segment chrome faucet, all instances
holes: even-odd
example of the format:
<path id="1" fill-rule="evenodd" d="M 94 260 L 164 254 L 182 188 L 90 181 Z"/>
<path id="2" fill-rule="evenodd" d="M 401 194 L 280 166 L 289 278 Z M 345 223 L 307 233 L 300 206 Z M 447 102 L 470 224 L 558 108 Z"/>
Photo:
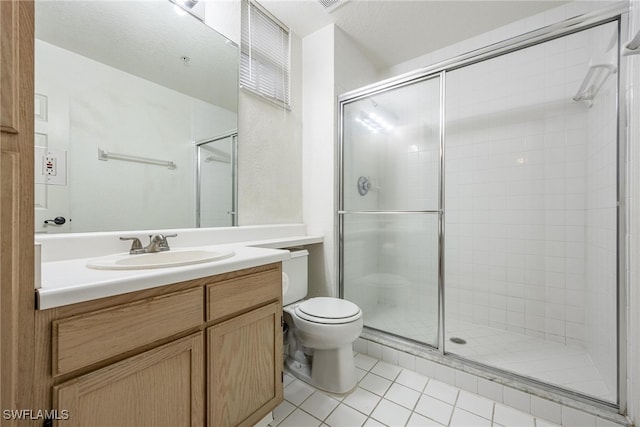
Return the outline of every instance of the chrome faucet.
<path id="1" fill-rule="evenodd" d="M 120 237 L 120 240 L 132 240 L 132 245 L 130 249 L 129 254 L 135 254 L 152 253 L 166 251 L 171 250 L 166 239 L 170 237 L 175 237 L 178 235 L 176 234 L 165 235 L 161 234 L 155 234 L 149 235 L 150 243 L 144 248 L 139 238 L 135 237 Z"/>

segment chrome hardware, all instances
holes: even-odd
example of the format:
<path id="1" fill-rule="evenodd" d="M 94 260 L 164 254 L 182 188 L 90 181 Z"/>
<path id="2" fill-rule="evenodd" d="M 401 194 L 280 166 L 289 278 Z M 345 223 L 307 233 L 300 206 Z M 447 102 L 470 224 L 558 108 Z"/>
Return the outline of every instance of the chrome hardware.
<path id="1" fill-rule="evenodd" d="M 358 179 L 357 184 L 358 193 L 362 196 L 364 196 L 367 194 L 371 187 L 371 183 L 368 177 L 364 176 L 360 176 Z"/>
<path id="2" fill-rule="evenodd" d="M 148 236 L 150 240 L 148 245 L 144 248 L 139 238 L 135 237 L 120 237 L 120 240 L 133 240 L 132 245 L 129 254 L 135 254 L 152 253 L 171 250 L 166 239 L 172 237 L 177 237 L 177 234 L 164 235 L 162 234 L 152 234 Z"/>
<path id="3" fill-rule="evenodd" d="M 98 160 L 107 161 L 110 159 L 117 160 L 128 161 L 161 166 L 165 166 L 169 169 L 176 169 L 176 163 L 173 161 L 169 161 L 151 158 L 130 155 L 118 153 L 109 152 L 98 147 Z"/>
<path id="4" fill-rule="evenodd" d="M 141 242 L 139 238 L 135 237 L 120 237 L 119 239 L 124 241 L 131 240 L 132 240 L 132 245 L 130 249 L 129 254 L 138 254 L 145 253 L 145 248 L 143 247 Z"/>
<path id="5" fill-rule="evenodd" d="M 177 234 L 166 235 L 160 234 L 153 235 L 149 235 L 150 241 L 149 245 L 145 248 L 145 252 L 152 253 L 152 252 L 169 251 L 170 248 L 166 239 L 169 237 L 176 237 Z"/>
<path id="6" fill-rule="evenodd" d="M 603 64 L 597 64 L 590 66 L 590 67 L 581 85 L 573 99 L 575 102 L 583 101 L 587 103 L 587 106 L 592 107 L 594 99 L 610 75 L 616 73 L 617 69 L 616 65 L 607 63 Z"/>

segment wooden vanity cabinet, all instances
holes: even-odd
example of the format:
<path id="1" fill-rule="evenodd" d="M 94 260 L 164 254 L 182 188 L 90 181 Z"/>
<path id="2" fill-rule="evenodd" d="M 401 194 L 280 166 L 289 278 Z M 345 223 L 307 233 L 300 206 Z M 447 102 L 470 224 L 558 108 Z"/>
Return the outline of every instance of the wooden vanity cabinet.
<path id="1" fill-rule="evenodd" d="M 50 335 L 41 337 L 49 351 L 37 356 L 40 372 L 46 375 L 39 393 L 43 408 L 50 407 L 58 411 L 54 426 L 117 426 L 121 427 L 160 426 L 247 426 L 255 424 L 282 401 L 282 331 L 281 264 L 276 263 L 210 277 L 39 312 L 38 332 Z"/>
<path id="2" fill-rule="evenodd" d="M 283 354 L 282 339 L 281 272 L 277 269 L 240 279 L 225 281 L 207 286 L 208 318 L 218 322 L 207 329 L 207 345 L 208 355 L 207 382 L 209 403 L 208 412 L 209 425 L 218 427 L 237 426 L 252 426 L 282 401 L 283 394 L 282 379 Z"/>
<path id="3" fill-rule="evenodd" d="M 70 419 L 59 424 L 72 427 L 154 426 L 204 426 L 204 378 L 203 365 L 204 357 L 202 332 L 198 332 L 92 372 L 54 387 L 53 394 L 53 404 L 55 408 L 66 409 Z"/>

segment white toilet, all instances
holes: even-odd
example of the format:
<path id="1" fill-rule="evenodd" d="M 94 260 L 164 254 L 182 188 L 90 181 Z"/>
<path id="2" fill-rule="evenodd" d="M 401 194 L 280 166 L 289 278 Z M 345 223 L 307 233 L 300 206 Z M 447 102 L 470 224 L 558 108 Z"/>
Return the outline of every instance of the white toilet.
<path id="1" fill-rule="evenodd" d="M 320 389 L 335 393 L 346 393 L 353 389 L 357 383 L 353 358 L 353 342 L 359 337 L 363 327 L 362 312 L 356 304 L 342 299 L 326 297 L 321 297 L 303 300 L 308 290 L 307 263 L 308 252 L 303 250 L 291 252 L 291 260 L 283 262 L 283 301 L 285 320 L 289 328 L 287 339 L 288 351 L 285 346 L 285 365 L 291 374 Z"/>

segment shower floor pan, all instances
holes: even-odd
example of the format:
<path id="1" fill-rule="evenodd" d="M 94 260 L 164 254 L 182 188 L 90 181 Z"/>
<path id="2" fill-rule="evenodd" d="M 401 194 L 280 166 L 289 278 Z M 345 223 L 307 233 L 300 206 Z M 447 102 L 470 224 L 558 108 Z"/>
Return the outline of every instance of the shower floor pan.
<path id="1" fill-rule="evenodd" d="M 461 321 L 446 320 L 446 351 L 483 364 L 505 370 L 610 402 L 615 402 L 615 393 L 607 387 L 602 374 L 596 366 L 585 348 L 578 345 L 568 345 L 518 333 Z M 437 324 L 426 321 L 424 311 L 401 309 L 379 305 L 365 311 L 364 321 L 366 326 L 385 331 L 417 341 L 433 344 L 437 333 Z M 454 337 L 464 339 L 467 344 L 456 344 L 448 339 Z"/>

